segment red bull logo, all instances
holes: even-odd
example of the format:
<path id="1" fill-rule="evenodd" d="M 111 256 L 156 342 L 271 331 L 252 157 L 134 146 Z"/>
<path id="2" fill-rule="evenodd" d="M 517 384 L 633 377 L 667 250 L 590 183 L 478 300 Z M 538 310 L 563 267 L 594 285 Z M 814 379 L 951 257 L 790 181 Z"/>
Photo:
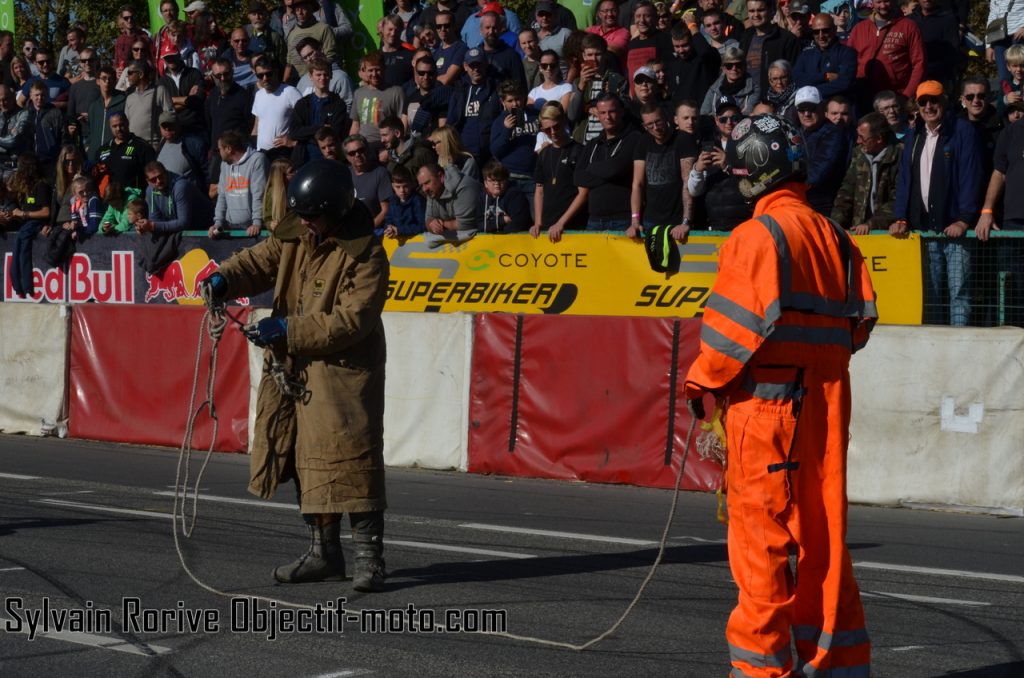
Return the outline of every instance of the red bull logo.
<path id="1" fill-rule="evenodd" d="M 134 277 L 133 273 L 134 257 L 132 251 L 113 251 L 111 255 L 111 270 L 102 270 L 94 267 L 88 254 L 76 253 L 71 257 L 66 271 L 56 268 L 42 269 L 34 267 L 32 273 L 34 293 L 28 297 L 15 296 L 11 274 L 13 255 L 8 252 L 4 257 L 4 300 L 10 302 L 83 303 L 93 301 L 103 303 L 133 303 L 135 299 Z"/>
<path id="2" fill-rule="evenodd" d="M 187 305 L 199 305 L 203 303 L 201 295 L 201 283 L 220 267 L 203 249 L 193 249 L 179 259 L 171 262 L 155 274 L 146 274 L 147 288 L 142 301 L 149 303 L 160 298 L 163 302 Z M 241 305 L 249 305 L 249 298 L 238 298 L 237 303 Z"/>

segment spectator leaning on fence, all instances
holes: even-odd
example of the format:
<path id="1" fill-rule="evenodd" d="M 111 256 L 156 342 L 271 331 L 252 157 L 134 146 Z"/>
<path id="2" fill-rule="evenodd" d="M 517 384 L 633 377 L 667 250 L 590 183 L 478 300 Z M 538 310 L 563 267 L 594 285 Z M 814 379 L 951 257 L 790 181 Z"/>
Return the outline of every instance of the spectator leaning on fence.
<path id="1" fill-rule="evenodd" d="M 831 213 L 832 219 L 856 235 L 866 235 L 872 230 L 888 230 L 892 221 L 898 170 L 903 147 L 894 137 L 884 116 L 873 111 L 861 118 L 857 126 L 857 147 L 835 199 Z"/>
<path id="2" fill-rule="evenodd" d="M 209 228 L 209 237 L 214 238 L 222 237 L 229 230 L 242 230 L 249 238 L 258 236 L 263 226 L 262 204 L 264 195 L 268 161 L 266 155 L 248 147 L 244 136 L 237 131 L 227 130 L 218 140 L 218 151 L 222 160 L 213 225 Z"/>
<path id="3" fill-rule="evenodd" d="M 429 233 L 425 235 L 426 243 L 435 247 L 448 242 L 460 242 L 473 238 L 482 222 L 483 208 L 483 188 L 480 182 L 462 174 L 454 168 L 443 169 L 435 163 L 429 163 L 418 170 L 417 181 L 420 189 L 427 199 L 425 216 L 426 228 Z"/>
<path id="4" fill-rule="evenodd" d="M 966 326 L 971 318 L 971 269 L 972 241 L 964 237 L 968 228 L 978 218 L 982 188 L 981 144 L 976 132 L 969 122 L 952 114 L 941 84 L 935 81 L 926 81 L 917 88 L 918 117 L 915 127 L 907 135 L 901 161 L 894 213 L 895 219 L 889 230 L 895 235 L 905 234 L 909 229 L 937 232 L 939 237 L 926 239 L 924 323 Z"/>
<path id="5" fill-rule="evenodd" d="M 992 236 L 992 232 L 1001 230 L 1019 232 L 1024 231 L 1024 191 L 1019 190 L 1024 184 L 1024 121 L 1019 119 L 1007 127 L 999 137 L 994 156 L 994 165 L 976 228 L 978 240 L 987 241 Z M 1013 237 L 999 240 L 995 249 L 997 273 L 1006 273 L 1006 307 L 1009 311 L 1004 323 L 1024 327 L 1024 238 Z M 996 221 L 996 213 L 1001 213 L 1001 220 Z M 1005 190 L 1010 186 L 1017 190 Z"/>

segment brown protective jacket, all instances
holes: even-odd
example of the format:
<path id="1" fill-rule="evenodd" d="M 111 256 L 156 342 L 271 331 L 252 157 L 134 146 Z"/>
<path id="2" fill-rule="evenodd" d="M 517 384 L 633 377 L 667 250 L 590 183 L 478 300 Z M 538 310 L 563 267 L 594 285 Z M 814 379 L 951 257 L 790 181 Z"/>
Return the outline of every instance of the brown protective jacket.
<path id="1" fill-rule="evenodd" d="M 306 396 L 297 400 L 282 395 L 266 370 L 260 384 L 252 448 L 250 492 L 266 499 L 273 496 L 279 483 L 297 475 L 302 491 L 302 513 L 368 512 L 386 509 L 383 454 L 385 336 L 381 318 L 389 276 L 389 262 L 379 239 L 372 232 L 372 219 L 358 200 L 349 215 L 319 242 L 308 232 L 289 238 L 272 237 L 229 258 L 219 270 L 227 279 L 231 297 L 250 296 L 274 287 L 273 316 L 287 318 L 287 344 L 267 350 L 267 364 L 274 354 L 290 374 L 305 385 Z M 296 225 L 283 223 L 277 230 L 280 235 Z"/>

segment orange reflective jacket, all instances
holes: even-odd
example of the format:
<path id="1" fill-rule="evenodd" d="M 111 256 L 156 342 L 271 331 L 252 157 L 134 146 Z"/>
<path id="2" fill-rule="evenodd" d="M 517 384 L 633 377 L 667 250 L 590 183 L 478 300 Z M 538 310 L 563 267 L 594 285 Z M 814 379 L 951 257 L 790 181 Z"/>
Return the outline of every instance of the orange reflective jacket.
<path id="1" fill-rule="evenodd" d="M 802 185 L 789 184 L 757 201 L 753 217 L 736 228 L 720 250 L 719 273 L 705 311 L 701 335 L 701 352 L 689 371 L 686 382 L 686 398 L 694 398 L 709 390 L 723 396 L 735 386 L 734 381 L 756 354 L 756 363 L 765 364 L 808 365 L 848 361 L 851 354 L 864 345 L 877 318 L 876 297 L 860 250 L 844 230 L 813 210 L 807 203 Z"/>

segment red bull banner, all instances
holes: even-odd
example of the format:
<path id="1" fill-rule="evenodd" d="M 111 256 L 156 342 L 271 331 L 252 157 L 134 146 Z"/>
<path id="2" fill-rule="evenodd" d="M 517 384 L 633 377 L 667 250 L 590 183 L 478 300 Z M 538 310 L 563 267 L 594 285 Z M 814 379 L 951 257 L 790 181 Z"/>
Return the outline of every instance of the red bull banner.
<path id="1" fill-rule="evenodd" d="M 3 263 L 3 301 L 19 303 L 85 303 L 201 305 L 200 283 L 219 267 L 219 263 L 241 248 L 253 244 L 254 240 L 214 240 L 198 236 L 186 236 L 182 241 L 181 256 L 155 274 L 148 273 L 140 267 L 141 251 L 139 238 L 130 235 L 124 235 L 114 239 L 94 237 L 79 244 L 67 265 L 61 268 L 45 265 L 47 240 L 39 237 L 33 245 L 33 294 L 23 298 L 15 294 L 12 281 L 13 237 L 0 241 L 0 251 Z M 270 292 L 258 297 L 237 299 L 239 305 L 270 305 L 272 297 Z"/>

